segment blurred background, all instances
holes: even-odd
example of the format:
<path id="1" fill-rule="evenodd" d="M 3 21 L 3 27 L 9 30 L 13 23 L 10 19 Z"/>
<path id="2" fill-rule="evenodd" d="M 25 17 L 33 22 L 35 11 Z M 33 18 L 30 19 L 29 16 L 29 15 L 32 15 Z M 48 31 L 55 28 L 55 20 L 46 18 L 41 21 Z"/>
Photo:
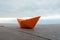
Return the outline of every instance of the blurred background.
<path id="1" fill-rule="evenodd" d="M 37 16 L 41 16 L 40 21 L 39 19 L 38 24 L 60 24 L 60 0 L 0 0 L 0 24 L 4 23 L 4 24 L 8 23 L 6 24 L 10 23 L 11 24 L 18 24 L 16 19 L 19 17 L 30 17 Z"/>

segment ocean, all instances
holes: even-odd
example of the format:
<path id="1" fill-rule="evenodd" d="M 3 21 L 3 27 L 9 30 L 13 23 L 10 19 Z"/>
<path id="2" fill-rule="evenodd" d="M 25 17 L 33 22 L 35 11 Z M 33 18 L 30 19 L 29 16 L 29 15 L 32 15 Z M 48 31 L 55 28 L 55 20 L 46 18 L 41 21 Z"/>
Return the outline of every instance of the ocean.
<path id="1" fill-rule="evenodd" d="M 60 40 L 60 24 L 37 24 L 34 29 L 34 30 L 23 29 L 22 31 L 32 34 L 39 36 L 40 36 L 54 40 Z M 0 26 L 7 27 L 18 27 L 20 26 L 16 23 L 0 23 Z"/>

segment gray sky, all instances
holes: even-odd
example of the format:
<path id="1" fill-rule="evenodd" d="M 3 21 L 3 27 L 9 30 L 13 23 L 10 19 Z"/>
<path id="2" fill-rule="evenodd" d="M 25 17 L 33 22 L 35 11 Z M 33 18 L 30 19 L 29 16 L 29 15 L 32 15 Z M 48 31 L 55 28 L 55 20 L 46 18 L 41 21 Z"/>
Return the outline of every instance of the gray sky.
<path id="1" fill-rule="evenodd" d="M 57 19 L 58 20 L 60 19 L 60 0 L 0 0 L 0 20 L 4 20 L 4 18 L 11 18 L 12 17 L 12 18 L 15 18 L 15 17 L 31 17 L 31 16 L 38 16 L 38 15 L 43 17 L 41 17 L 41 19 L 54 19 L 54 20 Z M 60 21 L 57 22 L 58 23 L 59 22 L 60 23 Z M 2 17 L 3 19 L 1 19 Z M 42 23 L 44 23 L 43 21 Z M 16 20 L 14 19 L 14 20 Z M 4 22 L 2 21 L 2 22 Z M 56 22 L 54 21 L 54 22 Z M 7 21 L 7 20 L 6 20 Z M 15 22 L 15 21 L 14 21 Z"/>
<path id="2" fill-rule="evenodd" d="M 0 0 L 0 17 L 17 17 L 30 16 L 35 16 L 39 15 L 42 16 L 52 16 L 50 15 L 54 16 L 56 15 L 59 16 L 60 14 L 60 0 Z"/>

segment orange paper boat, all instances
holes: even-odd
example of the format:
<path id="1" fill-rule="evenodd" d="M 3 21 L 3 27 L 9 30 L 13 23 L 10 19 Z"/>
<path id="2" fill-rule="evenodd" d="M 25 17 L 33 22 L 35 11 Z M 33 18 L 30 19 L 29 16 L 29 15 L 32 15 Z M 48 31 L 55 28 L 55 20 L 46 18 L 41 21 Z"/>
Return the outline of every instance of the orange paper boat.
<path id="1" fill-rule="evenodd" d="M 40 17 L 41 16 L 36 16 L 38 17 L 34 17 L 26 19 L 21 18 L 17 18 L 19 24 L 21 28 L 33 29 L 38 21 Z"/>

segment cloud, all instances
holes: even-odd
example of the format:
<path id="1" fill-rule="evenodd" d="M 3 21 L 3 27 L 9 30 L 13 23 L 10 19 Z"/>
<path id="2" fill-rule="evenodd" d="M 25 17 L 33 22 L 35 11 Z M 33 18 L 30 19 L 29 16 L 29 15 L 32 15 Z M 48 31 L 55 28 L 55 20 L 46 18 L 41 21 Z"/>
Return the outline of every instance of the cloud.
<path id="1" fill-rule="evenodd" d="M 0 18 L 0 23 L 16 23 L 17 19 L 15 18 Z"/>
<path id="2" fill-rule="evenodd" d="M 45 16 L 45 17 L 51 15 L 60 15 L 60 0 L 0 0 L 0 17 L 16 17 L 29 16 L 34 16 L 38 15 Z"/>
<path id="3" fill-rule="evenodd" d="M 60 15 L 48 15 L 50 16 L 45 16 L 41 17 L 41 20 L 57 20 L 55 19 L 60 20 Z"/>

